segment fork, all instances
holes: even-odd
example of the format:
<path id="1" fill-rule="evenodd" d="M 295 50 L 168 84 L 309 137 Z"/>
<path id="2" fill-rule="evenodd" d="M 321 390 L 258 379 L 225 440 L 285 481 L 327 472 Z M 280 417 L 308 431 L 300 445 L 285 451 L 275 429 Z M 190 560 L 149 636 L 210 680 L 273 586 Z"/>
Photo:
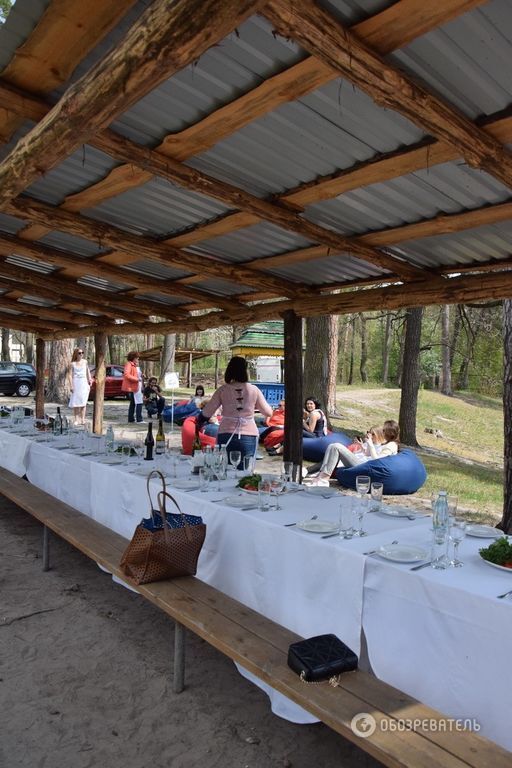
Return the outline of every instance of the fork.
<path id="1" fill-rule="evenodd" d="M 497 596 L 497 598 L 502 599 L 507 597 L 512 594 L 512 590 L 510 590 L 506 592 Z"/>
<path id="2" fill-rule="evenodd" d="M 372 555 L 377 553 L 379 551 L 376 549 L 370 551 L 364 552 L 362 554 L 367 556 Z M 395 540 L 390 543 L 393 544 L 391 545 L 398 544 L 398 540 Z"/>
<path id="3" fill-rule="evenodd" d="M 291 527 L 297 525 L 297 522 L 292 522 L 294 523 L 284 524 L 284 527 Z M 318 518 L 318 515 L 315 514 L 315 515 L 308 519 L 310 520 L 314 520 Z"/>

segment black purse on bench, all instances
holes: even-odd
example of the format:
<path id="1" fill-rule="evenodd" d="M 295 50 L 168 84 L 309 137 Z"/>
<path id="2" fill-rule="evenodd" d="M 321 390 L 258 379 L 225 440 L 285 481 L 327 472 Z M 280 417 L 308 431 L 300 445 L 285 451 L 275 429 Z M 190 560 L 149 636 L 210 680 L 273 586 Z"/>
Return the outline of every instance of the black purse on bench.
<path id="1" fill-rule="evenodd" d="M 303 682 L 318 682 L 328 680 L 332 685 L 337 685 L 337 678 L 341 673 L 357 669 L 359 657 L 334 634 L 325 634 L 290 644 L 288 652 L 288 666 L 298 674 Z"/>

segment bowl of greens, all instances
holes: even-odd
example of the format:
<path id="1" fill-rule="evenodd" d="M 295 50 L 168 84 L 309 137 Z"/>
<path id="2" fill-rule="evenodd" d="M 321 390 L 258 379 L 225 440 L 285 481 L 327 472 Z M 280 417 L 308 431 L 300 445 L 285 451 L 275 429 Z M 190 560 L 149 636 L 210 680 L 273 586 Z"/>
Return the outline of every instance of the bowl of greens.
<path id="1" fill-rule="evenodd" d="M 507 537 L 503 536 L 503 537 L 494 542 L 488 547 L 480 549 L 479 552 L 481 557 L 488 565 L 508 571 L 512 574 L 512 546 Z"/>

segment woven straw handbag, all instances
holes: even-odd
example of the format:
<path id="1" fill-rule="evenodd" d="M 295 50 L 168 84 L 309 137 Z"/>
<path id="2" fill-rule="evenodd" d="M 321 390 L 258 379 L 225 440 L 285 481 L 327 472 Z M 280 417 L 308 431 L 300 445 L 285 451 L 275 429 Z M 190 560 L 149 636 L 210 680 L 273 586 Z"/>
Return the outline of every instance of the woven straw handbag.
<path id="1" fill-rule="evenodd" d="M 158 471 L 153 471 L 148 475 L 147 484 L 151 517 L 143 519 L 137 527 L 131 540 L 121 559 L 120 566 L 124 574 L 137 584 L 142 584 L 182 576 L 192 575 L 196 573 L 198 558 L 206 535 L 206 526 L 200 517 L 183 514 L 176 501 L 166 489 L 164 476 Z M 159 510 L 154 509 L 150 491 L 150 479 L 155 476 L 160 476 L 163 488 L 158 494 L 157 499 Z M 177 507 L 178 513 L 168 513 L 166 509 L 167 498 Z"/>

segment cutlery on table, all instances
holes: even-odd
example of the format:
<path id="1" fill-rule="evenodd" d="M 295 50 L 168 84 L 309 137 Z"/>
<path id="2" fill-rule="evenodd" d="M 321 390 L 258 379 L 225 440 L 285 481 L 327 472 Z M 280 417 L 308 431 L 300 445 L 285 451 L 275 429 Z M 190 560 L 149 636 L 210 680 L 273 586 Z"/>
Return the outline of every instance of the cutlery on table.
<path id="1" fill-rule="evenodd" d="M 506 592 L 497 596 L 497 598 L 502 599 L 507 597 L 510 595 L 512 595 L 512 590 L 510 590 Z"/>
<path id="2" fill-rule="evenodd" d="M 406 516 L 408 520 L 412 520 L 421 519 L 426 517 L 430 517 L 430 515 L 428 514 L 420 514 L 416 515 L 412 514 Z"/>
<path id="3" fill-rule="evenodd" d="M 284 524 L 284 527 L 291 527 L 297 525 L 297 522 L 292 522 L 294 523 Z M 309 518 L 308 522 L 312 520 L 314 520 L 318 518 L 318 515 L 315 515 L 310 518 Z"/>
<path id="4" fill-rule="evenodd" d="M 409 569 L 412 571 L 416 571 L 431 565 L 431 561 L 428 561 L 428 562 L 418 565 L 414 566 L 411 568 Z"/>
<path id="5" fill-rule="evenodd" d="M 378 549 L 374 549 L 366 552 L 363 552 L 362 554 L 367 556 L 375 554 L 378 552 Z M 393 545 L 400 543 L 398 541 L 398 540 L 395 540 L 390 543 Z"/>

